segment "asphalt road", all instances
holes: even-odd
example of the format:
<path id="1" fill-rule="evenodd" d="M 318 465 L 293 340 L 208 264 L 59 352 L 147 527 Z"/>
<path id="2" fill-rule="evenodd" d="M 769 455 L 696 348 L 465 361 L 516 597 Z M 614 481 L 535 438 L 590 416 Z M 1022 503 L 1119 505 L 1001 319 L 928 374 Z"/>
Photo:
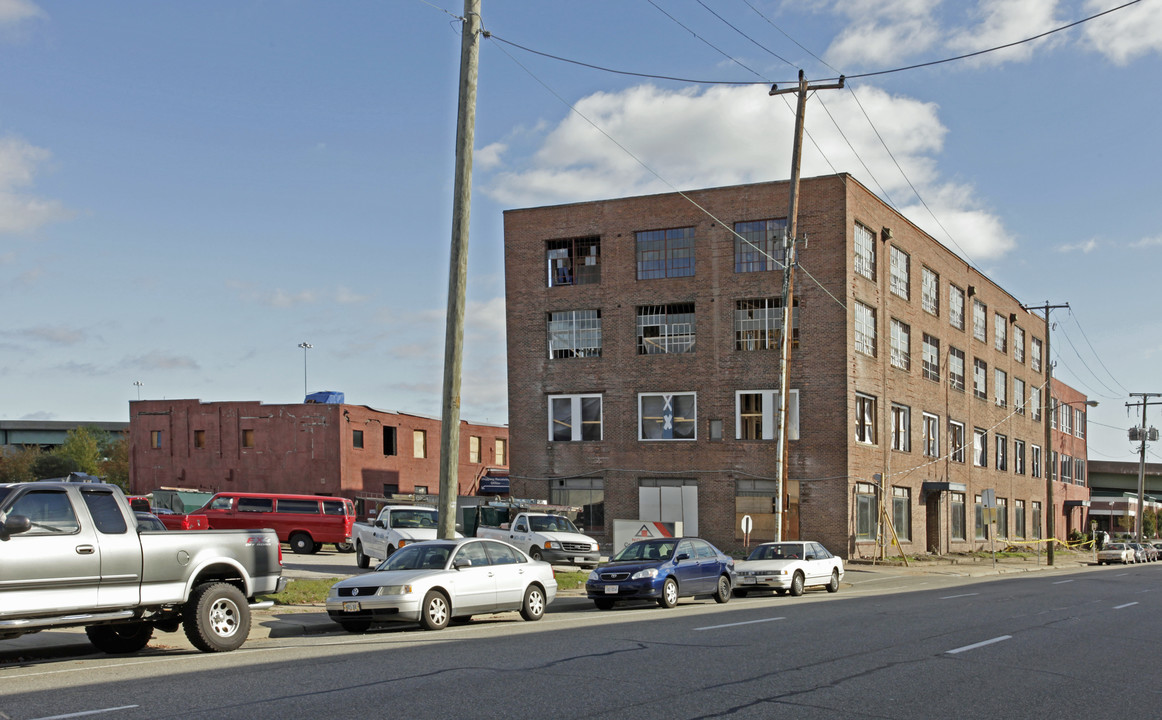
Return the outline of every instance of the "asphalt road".
<path id="1" fill-rule="evenodd" d="M 513 612 L 434 633 L 398 626 L 359 635 L 341 634 L 250 642 L 235 653 L 212 655 L 166 647 L 124 657 L 95 655 L 0 666 L 0 719 L 13 720 L 60 717 L 159 718 L 517 717 L 588 718 L 768 718 L 778 714 L 799 717 L 967 718 L 1156 716 L 1161 692 L 1150 668 L 1158 666 L 1157 638 L 1162 627 L 1162 562 L 1156 564 L 1028 574 L 999 579 L 852 570 L 841 593 L 810 592 L 802 598 L 748 597 L 720 606 L 710 601 L 685 601 L 672 611 L 646 606 L 598 611 L 582 598 L 560 598 L 539 623 L 525 623 Z"/>

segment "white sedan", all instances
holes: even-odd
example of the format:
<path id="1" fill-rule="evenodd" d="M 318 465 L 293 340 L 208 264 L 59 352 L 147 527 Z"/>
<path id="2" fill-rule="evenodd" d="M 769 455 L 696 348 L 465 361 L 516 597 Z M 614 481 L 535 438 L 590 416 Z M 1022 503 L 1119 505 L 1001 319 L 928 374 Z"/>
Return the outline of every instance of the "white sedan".
<path id="1" fill-rule="evenodd" d="M 833 555 L 818 542 L 798 541 L 763 543 L 754 549 L 746 560 L 736 563 L 736 573 L 738 581 L 733 594 L 743 597 L 751 590 L 772 590 L 780 596 L 789 591 L 792 596 L 802 595 L 805 587 L 823 585 L 831 593 L 837 592 L 844 573 L 843 559 Z"/>
<path id="2" fill-rule="evenodd" d="M 1126 564 L 1136 562 L 1135 550 L 1127 544 L 1123 543 L 1112 543 L 1108 544 L 1097 553 L 1097 560 L 1099 565 L 1115 563 Z"/>
<path id="3" fill-rule="evenodd" d="M 350 632 L 362 632 L 378 621 L 413 621 L 430 630 L 443 629 L 450 621 L 465 622 L 473 615 L 518 610 L 526 621 L 539 620 L 556 595 L 557 585 L 552 567 L 547 563 L 533 560 L 518 549 L 502 541 L 477 538 L 420 541 L 399 549 L 372 572 L 343 580 L 333 585 L 325 602 L 329 617 Z"/>

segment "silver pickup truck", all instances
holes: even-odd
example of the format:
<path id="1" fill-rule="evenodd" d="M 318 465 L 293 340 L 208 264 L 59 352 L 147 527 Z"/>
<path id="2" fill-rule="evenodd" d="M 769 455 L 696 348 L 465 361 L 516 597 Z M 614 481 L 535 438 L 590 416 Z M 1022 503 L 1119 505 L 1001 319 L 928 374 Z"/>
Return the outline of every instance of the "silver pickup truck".
<path id="1" fill-rule="evenodd" d="M 147 531 L 139 529 L 135 515 L 121 491 L 114 485 L 60 482 L 0 484 L 0 640 L 52 628 L 84 626 L 91 643 L 107 653 L 132 653 L 148 645 L 155 628 L 172 633 L 182 626 L 192 645 L 205 652 L 231 651 L 241 646 L 250 632 L 251 609 L 271 605 L 252 602 L 257 594 L 277 592 L 284 587 L 278 538 L 273 530 L 214 530 L 179 532 Z"/>

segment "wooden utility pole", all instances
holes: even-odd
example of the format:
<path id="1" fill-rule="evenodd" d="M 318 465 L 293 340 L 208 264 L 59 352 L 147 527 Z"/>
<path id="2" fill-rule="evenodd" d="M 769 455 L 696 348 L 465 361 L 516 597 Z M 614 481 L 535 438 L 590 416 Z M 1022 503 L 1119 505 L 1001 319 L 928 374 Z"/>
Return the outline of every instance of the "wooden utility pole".
<path id="1" fill-rule="evenodd" d="M 801 69 L 796 87 L 780 90 L 773 84 L 768 95 L 773 96 L 792 92 L 797 94 L 797 104 L 791 173 L 789 207 L 783 245 L 783 272 L 781 298 L 782 306 L 782 329 L 780 337 L 780 388 L 778 412 L 778 431 L 776 467 L 777 489 L 775 510 L 776 530 L 776 541 L 783 540 L 783 509 L 788 451 L 786 422 L 788 413 L 790 362 L 793 326 L 793 270 L 795 263 L 795 252 L 802 143 L 804 131 L 806 101 L 809 91 L 823 89 L 841 89 L 844 85 L 844 77 L 840 76 L 838 83 L 812 86 L 806 81 L 804 73 Z"/>
<path id="2" fill-rule="evenodd" d="M 1147 428 L 1147 408 L 1151 405 L 1162 405 L 1158 402 L 1149 402 L 1150 397 L 1162 397 L 1160 393 L 1130 393 L 1130 397 L 1141 397 L 1140 403 L 1126 403 L 1127 408 L 1134 407 L 1140 405 L 1142 409 L 1142 424 L 1140 430 L 1140 456 L 1137 499 L 1137 510 L 1135 518 L 1135 542 L 1142 543 L 1143 539 L 1145 468 L 1146 443 L 1150 434 Z"/>
<path id="3" fill-rule="evenodd" d="M 464 318 L 466 301 L 467 269 L 475 113 L 481 24 L 480 10 L 481 0 L 464 0 L 456 147 L 450 269 L 447 308 L 440 452 L 440 490 L 438 506 L 438 538 L 455 538 L 460 430 L 460 392 L 462 371 Z"/>
<path id="4" fill-rule="evenodd" d="M 1049 567 L 1055 564 L 1055 543 L 1056 514 L 1054 495 L 1054 473 L 1056 469 L 1053 455 L 1052 414 L 1053 407 L 1052 384 L 1052 365 L 1050 351 L 1050 309 L 1070 308 L 1068 303 L 1060 305 L 1051 305 L 1046 302 L 1043 306 L 1037 307 L 1021 305 L 1024 310 L 1041 309 L 1044 314 L 1045 333 L 1043 362 L 1045 370 L 1045 382 L 1042 398 L 1042 418 L 1044 425 L 1044 455 L 1042 461 L 1046 485 L 1046 533 L 1047 537 L 1046 562 Z"/>

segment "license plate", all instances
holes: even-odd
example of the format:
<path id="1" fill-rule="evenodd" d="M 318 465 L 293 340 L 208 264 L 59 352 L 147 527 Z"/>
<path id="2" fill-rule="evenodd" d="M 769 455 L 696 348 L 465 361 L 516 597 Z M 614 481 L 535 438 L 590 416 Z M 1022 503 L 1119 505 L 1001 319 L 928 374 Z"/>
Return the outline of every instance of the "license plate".
<path id="1" fill-rule="evenodd" d="M 575 557 L 574 560 L 575 563 L 581 563 L 585 562 L 585 558 L 581 557 Z"/>
<path id="2" fill-rule="evenodd" d="M 606 594 L 617 594 L 619 591 L 619 586 L 615 585 L 606 585 L 604 590 Z"/>
<path id="3" fill-rule="evenodd" d="M 357 601 L 343 601 L 343 612 L 359 612 L 361 609 L 360 603 Z"/>
<path id="4" fill-rule="evenodd" d="M 743 584 L 756 584 L 756 578 L 752 577 L 746 577 L 742 579 Z"/>

